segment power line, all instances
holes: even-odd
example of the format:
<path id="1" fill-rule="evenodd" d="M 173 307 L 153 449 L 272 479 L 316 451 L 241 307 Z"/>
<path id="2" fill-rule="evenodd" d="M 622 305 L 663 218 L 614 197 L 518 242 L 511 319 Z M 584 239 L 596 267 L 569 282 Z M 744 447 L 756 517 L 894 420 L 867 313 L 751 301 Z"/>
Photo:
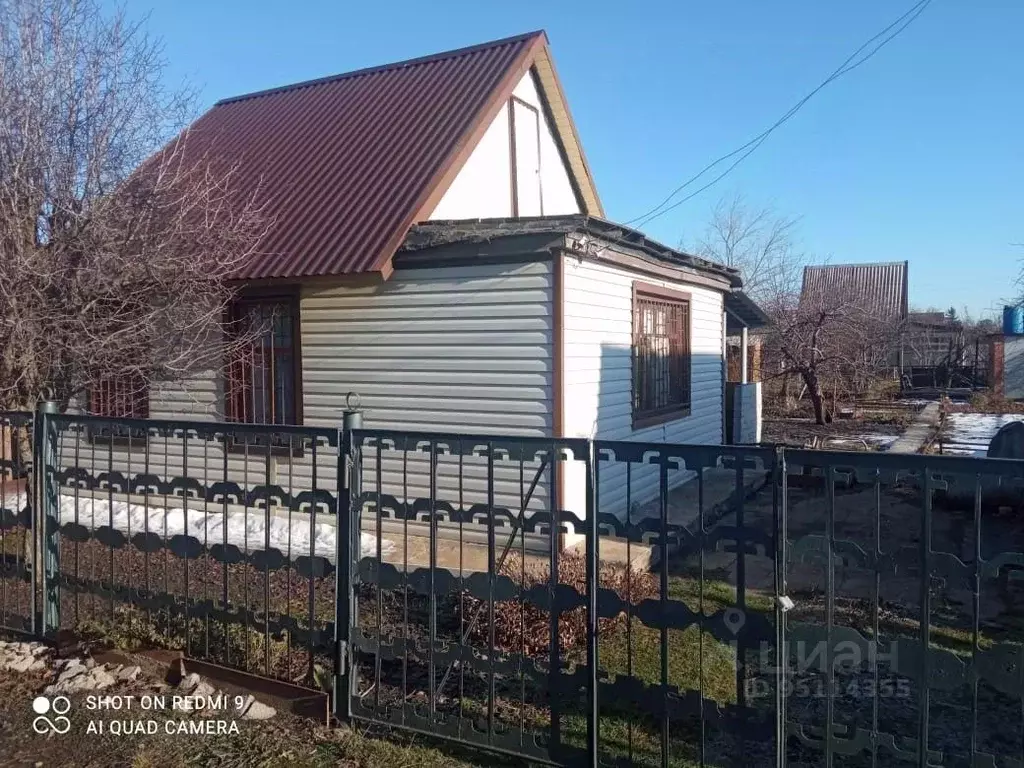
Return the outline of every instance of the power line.
<path id="1" fill-rule="evenodd" d="M 933 0 L 919 0 L 908 11 L 866 41 L 848 57 L 822 82 L 793 106 L 780 118 L 764 131 L 733 151 L 716 159 L 674 190 L 660 203 L 649 211 L 623 223 L 629 225 L 638 222 L 637 229 L 681 205 L 715 184 L 727 175 L 747 157 L 759 148 L 772 133 L 796 114 L 815 95 L 835 80 L 861 66 L 900 34 L 924 12 Z M 696 191 L 669 205 L 675 196 L 705 175 L 709 171 L 725 161 L 742 153 L 744 153 L 722 173 Z M 854 61 L 864 50 L 883 37 L 871 50 L 858 60 Z"/>

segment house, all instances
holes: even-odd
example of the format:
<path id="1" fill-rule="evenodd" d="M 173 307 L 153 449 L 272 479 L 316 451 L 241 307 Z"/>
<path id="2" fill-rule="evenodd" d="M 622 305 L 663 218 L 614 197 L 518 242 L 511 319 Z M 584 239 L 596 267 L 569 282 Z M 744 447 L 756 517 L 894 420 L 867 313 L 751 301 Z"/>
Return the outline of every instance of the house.
<path id="1" fill-rule="evenodd" d="M 225 99 L 200 118 L 190 130 L 201 146 L 236 164 L 252 189 L 259 185 L 274 223 L 257 258 L 237 275 L 244 287 L 233 316 L 269 323 L 262 352 L 245 364 L 151 391 L 147 397 L 103 397 L 100 412 L 117 417 L 196 418 L 251 423 L 339 426 L 350 392 L 359 393 L 366 428 L 544 437 L 577 437 L 720 444 L 724 437 L 724 335 L 766 323 L 764 313 L 744 295 L 737 271 L 661 245 L 606 218 L 543 31 L 458 50 Z M 425 463 L 419 462 L 405 491 L 401 460 L 388 460 L 381 471 L 393 494 L 426 497 Z M 272 455 L 276 476 L 308 480 L 314 468 L 310 455 Z M 264 457 L 222 456 L 211 448 L 191 464 L 243 472 L 250 460 L 263 467 Z M 624 498 L 621 479 L 609 472 L 602 480 L 605 504 L 614 509 Z M 657 491 L 656 466 L 636 474 L 633 495 Z M 566 472 L 560 505 L 572 508 L 582 478 Z M 456 493 L 456 469 L 443 461 L 437 494 Z M 480 498 L 488 491 L 479 461 L 463 486 Z M 495 488 L 499 503 L 518 505 L 519 479 Z M 321 484 L 333 479 L 337 462 L 324 450 L 316 470 Z M 550 489 L 542 484 L 529 508 L 547 508 Z M 181 467 L 182 458 L 170 455 L 169 467 Z"/>
<path id="2" fill-rule="evenodd" d="M 876 318 L 902 324 L 906 322 L 909 310 L 908 299 L 908 261 L 903 262 L 811 265 L 804 267 L 801 294 L 801 301 L 811 296 L 834 296 L 849 304 L 855 304 L 869 312 Z"/>

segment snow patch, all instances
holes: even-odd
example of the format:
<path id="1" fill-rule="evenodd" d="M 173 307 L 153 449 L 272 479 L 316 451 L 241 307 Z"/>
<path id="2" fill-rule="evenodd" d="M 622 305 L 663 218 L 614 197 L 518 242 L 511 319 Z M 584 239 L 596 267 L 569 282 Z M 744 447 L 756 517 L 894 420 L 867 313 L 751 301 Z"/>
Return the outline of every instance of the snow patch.
<path id="1" fill-rule="evenodd" d="M 165 539 L 186 534 L 209 546 L 226 542 L 247 553 L 273 547 L 289 557 L 308 556 L 312 553 L 334 561 L 336 550 L 336 525 L 314 521 L 311 529 L 311 516 L 307 513 L 294 513 L 291 518 L 274 514 L 268 515 L 262 510 L 205 511 L 198 509 L 168 508 L 91 498 L 62 494 L 59 500 L 59 524 L 77 523 L 91 530 L 108 525 L 130 536 L 147 530 Z M 363 532 L 361 536 L 361 557 L 377 557 L 377 543 L 375 534 Z M 3 495 L 0 505 L 10 510 L 23 508 L 25 501 L 24 493 Z M 395 550 L 394 542 L 384 539 L 381 544 L 381 558 L 393 554 Z"/>
<path id="2" fill-rule="evenodd" d="M 991 440 L 1004 425 L 1017 421 L 1024 421 L 1024 414 L 953 413 L 947 415 L 942 447 L 943 454 L 985 457 Z"/>
<path id="3" fill-rule="evenodd" d="M 843 438 L 830 438 L 829 442 L 833 444 L 842 445 L 848 445 L 852 444 L 859 445 L 878 446 L 885 449 L 899 439 L 899 435 L 889 435 L 867 434 Z"/>

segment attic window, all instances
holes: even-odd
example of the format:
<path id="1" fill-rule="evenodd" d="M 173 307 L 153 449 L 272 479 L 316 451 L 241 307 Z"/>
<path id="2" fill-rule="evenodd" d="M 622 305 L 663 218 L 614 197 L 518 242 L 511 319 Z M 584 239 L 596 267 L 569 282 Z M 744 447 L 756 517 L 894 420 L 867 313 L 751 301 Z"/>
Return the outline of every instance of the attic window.
<path id="1" fill-rule="evenodd" d="M 536 107 L 516 97 L 512 97 L 509 101 L 510 158 L 512 209 L 513 217 L 536 216 L 543 216 L 543 202 L 540 171 L 540 116 Z"/>
<path id="2" fill-rule="evenodd" d="M 634 283 L 632 351 L 632 414 L 633 428 L 638 429 L 689 416 L 691 404 L 691 350 L 690 337 L 691 315 L 689 294 L 681 293 L 642 283 Z"/>

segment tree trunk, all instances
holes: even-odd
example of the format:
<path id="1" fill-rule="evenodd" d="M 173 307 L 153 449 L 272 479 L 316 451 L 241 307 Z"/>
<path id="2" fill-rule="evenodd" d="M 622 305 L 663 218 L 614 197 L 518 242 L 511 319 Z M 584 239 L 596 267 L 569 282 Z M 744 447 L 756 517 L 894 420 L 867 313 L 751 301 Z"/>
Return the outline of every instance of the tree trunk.
<path id="1" fill-rule="evenodd" d="M 817 377 L 812 374 L 805 374 L 804 377 L 807 393 L 811 400 L 815 418 L 815 423 L 819 425 L 826 424 L 824 404 L 823 397 Z"/>

